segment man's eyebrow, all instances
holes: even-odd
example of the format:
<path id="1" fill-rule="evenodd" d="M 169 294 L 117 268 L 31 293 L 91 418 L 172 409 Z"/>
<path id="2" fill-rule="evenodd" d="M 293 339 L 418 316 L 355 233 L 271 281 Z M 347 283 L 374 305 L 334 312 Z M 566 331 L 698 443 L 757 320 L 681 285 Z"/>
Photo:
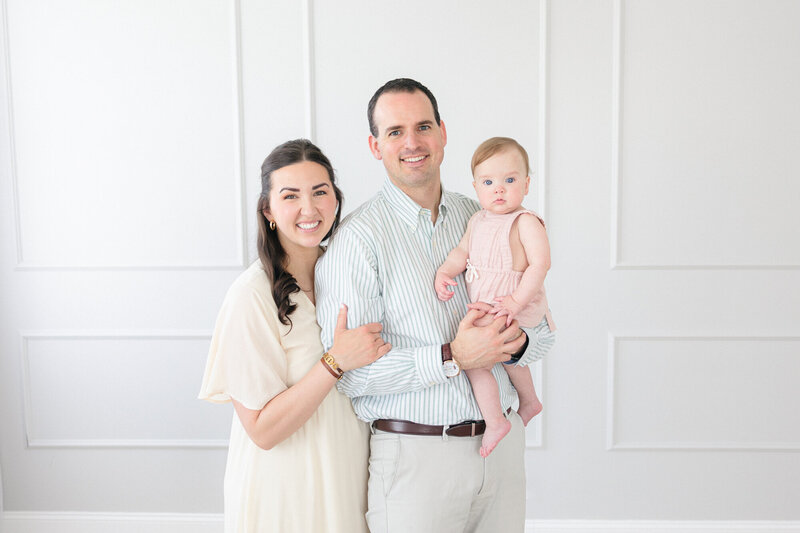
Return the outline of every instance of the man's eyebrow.
<path id="1" fill-rule="evenodd" d="M 435 121 L 428 119 L 421 121 L 416 124 L 417 127 L 427 125 L 433 125 Z M 384 131 L 387 132 L 402 129 L 402 125 L 394 125 L 396 126 L 391 126 L 387 127 Z"/>

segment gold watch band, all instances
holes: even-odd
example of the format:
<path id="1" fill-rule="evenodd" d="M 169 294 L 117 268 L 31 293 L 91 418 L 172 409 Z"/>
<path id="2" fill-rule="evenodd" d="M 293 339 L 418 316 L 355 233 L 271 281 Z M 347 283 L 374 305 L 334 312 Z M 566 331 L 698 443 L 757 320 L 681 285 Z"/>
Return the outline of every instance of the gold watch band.
<path id="1" fill-rule="evenodd" d="M 321 358 L 321 361 L 323 365 L 337 380 L 341 379 L 343 375 L 343 371 L 339 368 L 333 356 L 326 351 Z"/>

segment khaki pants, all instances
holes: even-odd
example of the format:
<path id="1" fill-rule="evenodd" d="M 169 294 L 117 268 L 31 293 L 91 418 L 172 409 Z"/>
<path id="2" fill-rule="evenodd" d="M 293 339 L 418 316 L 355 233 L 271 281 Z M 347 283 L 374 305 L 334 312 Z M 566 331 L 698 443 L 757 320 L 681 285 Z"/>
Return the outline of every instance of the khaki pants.
<path id="1" fill-rule="evenodd" d="M 508 416 L 513 428 L 487 458 L 483 459 L 479 453 L 481 437 L 442 437 L 405 435 L 377 431 L 372 435 L 369 471 L 367 523 L 372 533 L 465 533 L 523 532 L 525 517 L 524 428 L 518 414 L 513 411 Z"/>

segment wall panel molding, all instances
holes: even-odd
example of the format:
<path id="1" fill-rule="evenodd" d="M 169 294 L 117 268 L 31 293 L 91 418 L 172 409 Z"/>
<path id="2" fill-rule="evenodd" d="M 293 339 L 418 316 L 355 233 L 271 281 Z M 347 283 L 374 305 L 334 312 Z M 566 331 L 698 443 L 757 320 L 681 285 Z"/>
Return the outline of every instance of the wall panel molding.
<path id="1" fill-rule="evenodd" d="M 234 261 L 204 264 L 128 265 L 94 264 L 89 265 L 73 264 L 43 264 L 25 259 L 19 188 L 19 175 L 17 161 L 16 136 L 14 122 L 14 108 L 12 90 L 12 74 L 7 0 L 0 0 L 2 4 L 2 22 L 7 101 L 8 125 L 12 190 L 14 211 L 13 215 L 17 257 L 14 270 L 21 271 L 159 271 L 180 270 L 185 271 L 222 270 L 241 270 L 248 265 L 247 248 L 248 234 L 244 216 L 247 211 L 246 200 L 244 145 L 244 118 L 242 76 L 241 31 L 241 17 L 240 0 L 229 0 L 230 14 L 229 23 L 231 27 L 234 53 L 232 59 L 235 70 L 232 85 L 235 110 L 234 116 L 236 136 L 235 141 L 236 159 L 233 163 L 232 173 L 235 196 L 238 200 L 234 209 L 236 233 L 234 240 L 237 244 Z"/>
<path id="2" fill-rule="evenodd" d="M 11 74 L 10 46 L 8 17 L 7 0 L 0 0 L 0 5 L 2 20 L 2 36 L 4 73 L 6 84 L 6 97 L 7 131 L 9 143 L 9 154 L 10 178 L 12 189 L 12 198 L 14 213 L 13 218 L 17 264 L 21 263 L 22 259 L 21 235 L 19 213 L 20 212 L 15 143 L 14 113 Z"/>
<path id="3" fill-rule="evenodd" d="M 549 177 L 548 172 L 548 137 L 549 133 L 548 108 L 549 101 L 548 94 L 549 66 L 549 11 L 548 0 L 540 0 L 539 5 L 539 60 L 538 69 L 539 93 L 538 156 L 537 167 L 538 183 L 539 213 L 546 222 L 547 220 L 547 181 Z"/>
<path id="4" fill-rule="evenodd" d="M 107 448 L 146 449 L 159 448 L 194 449 L 200 448 L 227 449 L 229 439 L 198 439 L 176 438 L 167 439 L 139 438 L 80 438 L 70 439 L 37 437 L 33 414 L 32 390 L 29 346 L 31 341 L 42 340 L 112 340 L 116 341 L 125 340 L 211 340 L 211 334 L 206 331 L 189 331 L 179 330 L 157 331 L 100 331 L 68 330 L 50 331 L 21 331 L 21 362 L 22 374 L 21 385 L 23 397 L 24 432 L 28 448 L 58 448 L 63 449 L 86 448 L 96 449 Z"/>
<path id="5" fill-rule="evenodd" d="M 315 45 L 314 32 L 314 9 L 313 0 L 302 0 L 302 31 L 303 57 L 305 122 L 304 127 L 306 138 L 315 144 L 317 143 L 316 136 L 316 95 L 315 58 L 314 49 Z"/>
<path id="6" fill-rule="evenodd" d="M 607 381 L 606 394 L 606 449 L 611 450 L 622 450 L 626 451 L 637 450 L 679 451 L 685 450 L 724 451 L 755 451 L 762 452 L 785 451 L 800 451 L 800 441 L 794 443 L 765 441 L 746 443 L 733 441 L 692 442 L 684 441 L 638 442 L 634 441 L 620 442 L 615 433 L 615 424 L 617 417 L 616 387 L 617 383 L 617 354 L 620 341 L 652 341 L 659 342 L 682 341 L 757 341 L 761 342 L 778 341 L 800 342 L 800 337 L 790 336 L 686 336 L 675 335 L 661 336 L 637 335 L 616 335 L 609 333 L 608 340 Z"/>
<path id="7" fill-rule="evenodd" d="M 658 263 L 660 264 L 627 263 L 620 260 L 620 212 L 622 179 L 620 165 L 622 146 L 622 122 L 624 96 L 622 86 L 624 66 L 623 62 L 624 40 L 624 0 L 613 0 L 612 52 L 611 109 L 611 205 L 610 265 L 611 269 L 628 270 L 793 270 L 800 269 L 800 264 L 679 264 Z"/>

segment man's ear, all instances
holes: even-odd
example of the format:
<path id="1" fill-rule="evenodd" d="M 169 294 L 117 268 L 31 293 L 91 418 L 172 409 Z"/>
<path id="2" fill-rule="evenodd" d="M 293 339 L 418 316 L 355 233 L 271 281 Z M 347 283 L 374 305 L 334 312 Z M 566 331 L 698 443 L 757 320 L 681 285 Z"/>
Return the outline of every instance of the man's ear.
<path id="1" fill-rule="evenodd" d="M 442 133 L 443 143 L 443 147 L 446 146 L 447 142 L 447 136 L 446 129 L 444 121 L 440 119 L 440 128 Z"/>
<path id="2" fill-rule="evenodd" d="M 368 139 L 369 147 L 373 155 L 376 159 L 381 160 L 382 156 L 379 146 L 378 141 L 374 136 L 370 135 Z"/>

